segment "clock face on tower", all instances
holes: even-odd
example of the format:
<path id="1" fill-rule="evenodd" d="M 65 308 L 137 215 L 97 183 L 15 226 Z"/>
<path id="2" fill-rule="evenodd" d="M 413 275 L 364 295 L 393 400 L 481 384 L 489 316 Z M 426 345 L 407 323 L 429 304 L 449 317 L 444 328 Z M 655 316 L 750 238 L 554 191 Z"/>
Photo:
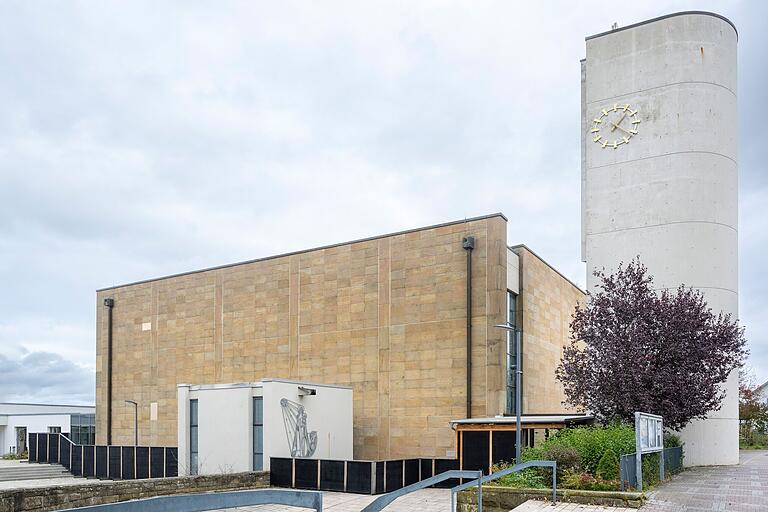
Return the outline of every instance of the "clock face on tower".
<path id="1" fill-rule="evenodd" d="M 599 144 L 603 149 L 608 148 L 616 149 L 623 144 L 629 144 L 631 138 L 637 135 L 640 122 L 638 110 L 632 109 L 629 104 L 614 104 L 612 108 L 608 108 L 601 110 L 597 116 L 592 120 L 592 126 L 590 132 L 593 142 Z"/>

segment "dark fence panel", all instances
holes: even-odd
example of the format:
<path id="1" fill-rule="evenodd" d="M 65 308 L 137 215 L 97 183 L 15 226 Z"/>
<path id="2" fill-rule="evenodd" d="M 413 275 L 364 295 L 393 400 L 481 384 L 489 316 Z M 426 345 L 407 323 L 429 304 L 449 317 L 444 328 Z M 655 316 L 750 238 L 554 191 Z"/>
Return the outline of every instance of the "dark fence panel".
<path id="1" fill-rule="evenodd" d="M 165 464 L 165 452 L 164 448 L 160 447 L 150 447 L 150 478 L 159 478 L 164 476 Z"/>
<path id="2" fill-rule="evenodd" d="M 433 471 L 433 459 L 429 459 L 422 458 L 420 461 L 420 466 L 421 480 L 423 480 L 434 476 Z"/>
<path id="3" fill-rule="evenodd" d="M 419 459 L 410 459 L 404 461 L 405 467 L 405 485 L 407 486 L 420 481 L 420 463 Z"/>
<path id="4" fill-rule="evenodd" d="M 372 479 L 373 463 L 360 461 L 347 461 L 347 479 L 346 492 L 356 493 L 373 494 L 372 483 Z"/>
<path id="5" fill-rule="evenodd" d="M 515 431 L 493 431 L 493 449 L 492 458 L 494 465 L 503 462 L 510 464 L 514 462 L 515 454 Z"/>
<path id="6" fill-rule="evenodd" d="M 174 477 L 178 476 L 178 448 L 172 447 L 166 447 L 165 450 L 165 477 Z"/>
<path id="7" fill-rule="evenodd" d="M 108 453 L 107 446 L 95 446 L 95 476 L 100 479 L 106 479 L 108 475 Z"/>
<path id="8" fill-rule="evenodd" d="M 293 459 L 289 458 L 278 458 L 272 457 L 270 460 L 270 485 L 282 487 L 293 487 L 292 474 L 293 476 Z"/>
<path id="9" fill-rule="evenodd" d="M 108 449 L 108 467 L 107 465 L 108 477 L 111 479 L 122 479 L 121 466 L 121 451 L 122 447 L 118 446 L 109 446 Z"/>
<path id="10" fill-rule="evenodd" d="M 468 470 L 482 470 L 484 474 L 488 474 L 489 468 L 489 460 L 490 456 L 489 449 L 490 432 L 486 431 L 462 431 L 463 442 L 462 446 L 463 464 L 461 469 Z"/>
<path id="11" fill-rule="evenodd" d="M 318 461 L 315 459 L 294 459 L 295 481 L 295 487 L 298 488 L 318 490 Z"/>
<path id="12" fill-rule="evenodd" d="M 28 454 L 29 462 L 38 462 L 38 453 L 37 448 L 38 438 L 38 434 L 34 433 L 28 433 Z"/>
<path id="13" fill-rule="evenodd" d="M 121 449 L 121 476 L 123 480 L 135 479 L 135 448 L 131 446 L 132 447 L 123 446 Z"/>
<path id="14" fill-rule="evenodd" d="M 673 448 L 668 448 L 664 449 L 664 455 L 665 471 L 671 474 L 675 474 L 683 470 L 683 447 L 675 447 Z"/>
<path id="15" fill-rule="evenodd" d="M 435 459 L 434 473 L 437 475 L 446 471 L 459 469 L 459 459 Z M 434 486 L 438 488 L 450 488 L 460 484 L 459 479 L 448 479 Z"/>
<path id="16" fill-rule="evenodd" d="M 135 447 L 136 473 L 136 479 L 144 479 L 149 478 L 149 447 Z"/>
<path id="17" fill-rule="evenodd" d="M 60 439 L 60 462 L 66 469 L 70 469 L 70 457 L 72 445 L 68 439 Z"/>
<path id="18" fill-rule="evenodd" d="M 48 456 L 47 460 L 51 463 L 59 463 L 58 452 L 58 444 L 60 436 L 57 434 L 47 434 L 48 440 Z"/>
<path id="19" fill-rule="evenodd" d="M 344 491 L 344 472 L 345 462 L 337 460 L 320 460 L 320 490 L 335 491 Z"/>
<path id="20" fill-rule="evenodd" d="M 385 492 L 391 492 L 403 487 L 403 482 L 404 460 L 392 460 L 385 462 L 385 469 L 386 473 L 385 478 Z"/>
<path id="21" fill-rule="evenodd" d="M 79 445 L 72 446 L 71 460 L 72 460 L 70 471 L 74 476 L 83 476 L 83 464 L 82 466 L 83 459 L 82 455 L 83 451 L 83 446 Z"/>
<path id="22" fill-rule="evenodd" d="M 90 477 L 95 476 L 95 447 L 91 445 L 84 445 L 83 448 L 83 470 L 82 474 L 86 477 Z"/>
<path id="23" fill-rule="evenodd" d="M 38 437 L 38 448 L 37 452 L 38 456 L 37 462 L 48 462 L 48 438 L 47 434 L 40 434 L 36 437 Z"/>

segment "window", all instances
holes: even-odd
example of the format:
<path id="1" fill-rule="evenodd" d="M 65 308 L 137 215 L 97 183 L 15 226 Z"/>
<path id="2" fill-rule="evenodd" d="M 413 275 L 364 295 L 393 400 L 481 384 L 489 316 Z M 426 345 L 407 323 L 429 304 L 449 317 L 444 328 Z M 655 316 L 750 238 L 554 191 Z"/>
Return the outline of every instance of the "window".
<path id="1" fill-rule="evenodd" d="M 95 414 L 88 414 L 74 413 L 70 415 L 70 438 L 74 444 L 83 445 L 91 445 L 95 444 Z"/>
<path id="2" fill-rule="evenodd" d="M 194 399 L 190 401 L 190 474 L 194 475 L 198 474 L 198 399 Z"/>
<path id="3" fill-rule="evenodd" d="M 263 401 L 262 397 L 253 397 L 253 419 L 252 423 L 253 431 L 253 471 L 259 471 L 263 470 Z"/>
<path id="4" fill-rule="evenodd" d="M 516 410 L 516 387 L 515 374 L 516 370 L 515 337 L 518 333 L 519 325 L 518 327 L 517 302 L 517 295 L 509 290 L 507 293 L 508 302 L 507 315 L 507 323 L 515 327 L 515 331 L 511 330 L 507 331 L 507 402 L 506 414 L 515 414 Z M 519 332 L 521 339 L 521 367 L 522 365 L 522 332 Z M 522 386 L 522 374 L 521 376 L 521 388 Z"/>
<path id="5" fill-rule="evenodd" d="M 59 426 L 49 426 L 48 429 L 48 433 L 61 433 L 61 427 Z"/>

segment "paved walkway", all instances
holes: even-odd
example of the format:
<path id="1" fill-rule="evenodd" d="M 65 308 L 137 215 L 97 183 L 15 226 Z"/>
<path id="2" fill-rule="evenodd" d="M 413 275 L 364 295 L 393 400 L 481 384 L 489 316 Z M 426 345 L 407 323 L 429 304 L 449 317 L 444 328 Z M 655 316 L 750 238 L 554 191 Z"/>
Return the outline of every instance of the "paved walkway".
<path id="1" fill-rule="evenodd" d="M 548 502 L 534 500 L 530 500 L 515 508 L 513 512 L 638 512 L 637 509 L 618 507 L 607 507 L 591 505 L 585 505 L 573 503 L 559 503 L 554 507 Z"/>
<path id="2" fill-rule="evenodd" d="M 648 503 L 642 508 L 642 512 L 768 512 L 768 450 L 742 450 L 740 454 L 740 464 L 736 466 L 717 466 L 690 468 L 650 493 Z"/>

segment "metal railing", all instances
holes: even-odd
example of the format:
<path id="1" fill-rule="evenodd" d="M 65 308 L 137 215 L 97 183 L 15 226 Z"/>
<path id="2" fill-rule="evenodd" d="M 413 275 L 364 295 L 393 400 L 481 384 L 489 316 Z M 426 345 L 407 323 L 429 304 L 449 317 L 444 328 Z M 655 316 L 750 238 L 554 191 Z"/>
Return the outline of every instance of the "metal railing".
<path id="1" fill-rule="evenodd" d="M 322 492 L 316 491 L 286 490 L 276 489 L 255 490 L 209 493 L 155 497 L 137 500 L 67 509 L 62 512 L 196 512 L 257 505 L 285 505 L 312 509 L 318 512 L 323 512 L 323 501 Z"/>
<path id="2" fill-rule="evenodd" d="M 630 489 L 638 489 L 638 478 L 636 466 L 636 453 L 620 455 L 620 488 L 622 491 Z M 683 468 L 683 451 L 682 447 L 673 447 L 671 448 L 665 448 L 663 451 L 665 473 L 670 475 L 680 472 Z M 664 479 L 664 475 L 660 474 L 660 478 Z"/>
<path id="3" fill-rule="evenodd" d="M 482 471 L 466 470 L 450 470 L 380 496 L 360 511 L 363 512 L 378 512 L 398 498 L 410 493 L 424 488 L 429 487 L 446 480 L 458 478 L 475 478 L 474 481 L 478 487 L 478 505 L 480 512 L 482 509 L 482 489 L 479 482 L 482 475 Z M 453 498 L 453 489 L 452 491 L 452 500 Z"/>
<path id="4" fill-rule="evenodd" d="M 552 468 L 552 504 L 556 503 L 557 479 L 557 467 L 555 461 L 534 460 L 517 464 L 486 476 L 481 476 L 476 480 L 461 484 L 451 489 L 451 502 L 452 512 L 456 511 L 456 496 L 458 492 L 476 486 L 478 487 L 478 512 L 482 512 L 482 484 L 522 470 L 533 467 L 548 467 Z"/>

